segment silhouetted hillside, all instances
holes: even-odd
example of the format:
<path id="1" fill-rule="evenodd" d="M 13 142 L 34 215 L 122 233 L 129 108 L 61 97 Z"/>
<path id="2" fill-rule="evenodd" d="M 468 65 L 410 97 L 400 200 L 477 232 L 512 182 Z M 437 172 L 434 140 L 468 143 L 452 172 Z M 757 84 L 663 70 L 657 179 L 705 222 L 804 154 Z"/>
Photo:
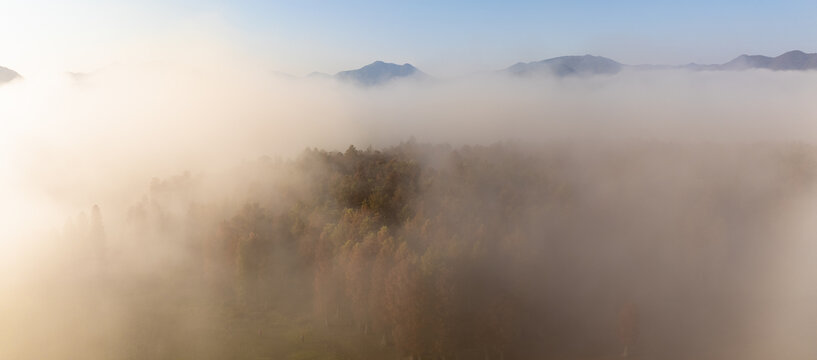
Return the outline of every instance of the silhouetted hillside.
<path id="1" fill-rule="evenodd" d="M 339 72 L 335 75 L 337 79 L 344 81 L 349 81 L 361 85 L 368 86 L 384 84 L 390 81 L 398 78 L 417 77 L 425 77 L 426 75 L 410 64 L 396 65 L 398 64 L 388 63 L 381 61 L 376 61 L 359 69 Z"/>
<path id="2" fill-rule="evenodd" d="M 615 61 L 604 57 L 588 55 L 582 56 L 565 56 L 553 58 L 535 62 L 523 63 L 518 63 L 505 70 L 514 75 L 522 76 L 534 74 L 548 74 L 561 77 L 565 76 L 580 75 L 616 74 L 621 70 L 622 65 Z"/>
<path id="3" fill-rule="evenodd" d="M 23 78 L 18 73 L 10 69 L 0 66 L 0 84 L 6 83 L 19 78 Z"/>

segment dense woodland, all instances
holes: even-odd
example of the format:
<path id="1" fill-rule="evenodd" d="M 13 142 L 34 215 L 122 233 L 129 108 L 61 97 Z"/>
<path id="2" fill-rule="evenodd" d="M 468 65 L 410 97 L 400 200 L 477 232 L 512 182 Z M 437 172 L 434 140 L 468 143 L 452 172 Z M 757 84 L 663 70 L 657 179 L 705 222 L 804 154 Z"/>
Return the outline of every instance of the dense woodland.
<path id="1" fill-rule="evenodd" d="M 128 210 L 120 226 L 104 207 L 74 218 L 61 232 L 67 248 L 74 249 L 69 263 L 74 283 L 97 301 L 75 300 L 76 321 L 98 324 L 99 318 L 114 319 L 97 331 L 80 331 L 74 346 L 101 349 L 89 357 L 135 359 L 389 359 L 606 359 L 618 357 L 676 359 L 730 358 L 745 350 L 749 335 L 740 332 L 752 322 L 750 314 L 764 299 L 757 280 L 775 261 L 772 248 L 783 246 L 786 210 L 810 191 L 817 178 L 817 149 L 799 144 L 685 145 L 647 142 L 576 147 L 569 144 L 465 146 L 430 145 L 411 142 L 385 149 L 307 150 L 293 160 L 263 158 L 241 164 L 219 181 L 188 173 L 152 182 L 147 193 Z"/>

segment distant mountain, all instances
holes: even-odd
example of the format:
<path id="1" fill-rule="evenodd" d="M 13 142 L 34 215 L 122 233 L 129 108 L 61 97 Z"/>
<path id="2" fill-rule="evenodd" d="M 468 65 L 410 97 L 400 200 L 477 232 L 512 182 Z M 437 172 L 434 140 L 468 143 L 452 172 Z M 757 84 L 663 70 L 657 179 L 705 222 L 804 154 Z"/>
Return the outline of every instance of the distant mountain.
<path id="1" fill-rule="evenodd" d="M 812 70 L 817 69 L 817 53 L 809 54 L 795 49 L 774 58 L 760 55 L 742 55 L 731 61 L 720 66 L 720 70 L 766 69 L 775 70 Z"/>
<path id="2" fill-rule="evenodd" d="M 608 58 L 597 56 L 586 55 L 582 56 L 563 56 L 534 62 L 524 63 L 520 62 L 504 70 L 516 76 L 525 76 L 535 74 L 548 74 L 560 77 L 568 76 L 581 75 L 615 74 L 622 70 L 622 64 Z"/>
<path id="3" fill-rule="evenodd" d="M 765 69 L 777 71 L 796 71 L 817 70 L 817 53 L 810 54 L 797 50 L 793 50 L 776 57 L 771 57 L 760 55 L 741 55 L 734 59 L 724 64 L 713 64 L 705 65 L 692 63 L 680 67 L 693 70 L 724 71 L 729 71 L 755 69 Z"/>
<path id="4" fill-rule="evenodd" d="M 19 78 L 23 78 L 18 73 L 10 69 L 0 66 L 0 84 L 3 84 Z"/>
<path id="5" fill-rule="evenodd" d="M 398 78 L 406 78 L 410 77 L 421 78 L 427 77 L 427 75 L 410 64 L 396 65 L 398 64 L 388 63 L 381 61 L 374 62 L 359 69 L 339 72 L 335 76 L 338 80 L 352 82 L 361 85 L 370 86 L 383 84 Z"/>
<path id="6" fill-rule="evenodd" d="M 326 73 L 320 72 L 315 71 L 306 75 L 306 78 L 312 78 L 327 79 L 332 78 L 332 75 Z"/>
<path id="7" fill-rule="evenodd" d="M 773 58 L 765 56 L 759 55 L 745 55 L 745 54 L 736 58 L 731 61 L 724 64 L 718 65 L 714 65 L 720 70 L 737 70 L 757 68 L 769 68 Z"/>
<path id="8" fill-rule="evenodd" d="M 637 70 L 659 70 L 682 69 L 701 71 L 726 71 L 735 70 L 758 69 L 802 71 L 807 70 L 817 70 L 817 53 L 807 53 L 797 50 L 793 50 L 776 57 L 770 57 L 759 55 L 742 55 L 724 64 L 697 64 L 693 63 L 680 66 L 647 64 L 641 65 L 625 65 L 608 58 L 588 55 L 580 56 L 565 56 L 527 63 L 518 63 L 504 70 L 508 73 L 519 76 L 526 76 L 538 74 L 548 74 L 560 77 L 578 75 L 588 75 L 615 74 L 624 69 Z"/>

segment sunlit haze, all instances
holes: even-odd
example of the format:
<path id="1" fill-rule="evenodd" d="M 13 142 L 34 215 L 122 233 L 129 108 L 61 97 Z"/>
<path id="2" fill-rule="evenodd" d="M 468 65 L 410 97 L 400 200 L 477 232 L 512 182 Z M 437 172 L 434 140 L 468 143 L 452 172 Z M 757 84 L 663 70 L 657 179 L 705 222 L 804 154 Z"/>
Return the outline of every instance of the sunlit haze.
<path id="1" fill-rule="evenodd" d="M 817 1 L 572 1 L 408 1 L 28 1 L 0 1 L 0 359 L 313 359 L 808 360 L 817 358 L 817 104 Z"/>

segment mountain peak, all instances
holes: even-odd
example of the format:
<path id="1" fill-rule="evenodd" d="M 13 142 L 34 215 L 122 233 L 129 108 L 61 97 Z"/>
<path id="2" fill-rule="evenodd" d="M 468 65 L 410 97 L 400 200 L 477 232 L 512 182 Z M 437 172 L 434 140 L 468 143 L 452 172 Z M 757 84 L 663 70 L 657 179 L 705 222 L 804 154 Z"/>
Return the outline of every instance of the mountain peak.
<path id="1" fill-rule="evenodd" d="M 408 63 L 401 65 L 385 62 L 379 60 L 355 70 L 342 71 L 336 74 L 336 78 L 356 83 L 360 85 L 370 86 L 383 84 L 397 78 L 401 78 L 417 76 L 424 76 L 425 74 L 412 65 Z"/>
<path id="2" fill-rule="evenodd" d="M 23 78 L 20 74 L 13 70 L 0 66 L 0 84 L 6 83 L 16 79 Z"/>
<path id="3" fill-rule="evenodd" d="M 395 63 L 390 63 L 379 60 L 377 60 L 367 65 L 360 69 L 371 67 L 379 67 L 400 68 L 405 68 L 416 69 L 412 64 L 406 63 L 399 65 Z"/>
<path id="4" fill-rule="evenodd" d="M 583 75 L 612 74 L 618 73 L 623 68 L 621 64 L 611 59 L 599 56 L 587 54 L 583 55 L 564 56 L 526 63 L 520 62 L 505 70 L 515 75 L 541 74 L 541 73 L 553 75 L 560 77 L 566 76 Z"/>
<path id="5" fill-rule="evenodd" d="M 782 56 L 790 56 L 795 55 L 797 56 L 808 55 L 808 54 L 800 50 L 791 50 L 793 51 L 789 51 L 781 55 Z"/>
<path id="6" fill-rule="evenodd" d="M 717 69 L 724 70 L 764 69 L 775 70 L 808 70 L 817 69 L 817 54 L 809 54 L 799 50 L 793 50 L 773 58 L 761 55 L 741 55 L 731 61 L 724 64 L 715 66 Z"/>
<path id="7" fill-rule="evenodd" d="M 799 50 L 794 50 L 785 53 L 777 57 L 772 60 L 769 68 L 773 70 L 812 70 L 817 69 L 817 53 L 813 54 L 808 54 Z"/>

